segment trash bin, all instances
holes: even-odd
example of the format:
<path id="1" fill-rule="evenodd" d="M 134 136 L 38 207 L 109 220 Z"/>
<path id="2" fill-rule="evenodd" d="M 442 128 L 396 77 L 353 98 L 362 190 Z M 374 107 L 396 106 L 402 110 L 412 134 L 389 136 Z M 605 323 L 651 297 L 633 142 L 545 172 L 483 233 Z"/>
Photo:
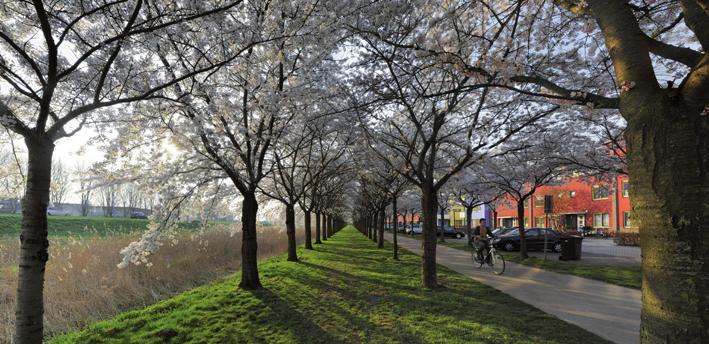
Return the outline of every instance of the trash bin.
<path id="1" fill-rule="evenodd" d="M 561 254 L 559 257 L 559 260 L 581 260 L 581 250 L 583 237 L 579 236 L 570 236 L 563 239 L 561 243 L 562 247 Z"/>

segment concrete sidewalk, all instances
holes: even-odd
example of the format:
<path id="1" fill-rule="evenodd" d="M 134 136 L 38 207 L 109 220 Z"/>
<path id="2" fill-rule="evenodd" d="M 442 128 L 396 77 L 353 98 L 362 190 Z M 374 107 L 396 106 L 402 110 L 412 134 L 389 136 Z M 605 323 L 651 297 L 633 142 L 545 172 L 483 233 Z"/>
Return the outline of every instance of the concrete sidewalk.
<path id="1" fill-rule="evenodd" d="M 437 249 L 437 263 L 501 291 L 515 298 L 538 308 L 563 320 L 578 326 L 616 343 L 639 343 L 641 296 L 640 291 L 571 275 L 547 271 L 510 262 L 506 262 L 506 269 L 503 275 L 499 276 L 493 274 L 490 268 L 486 266 L 481 269 L 473 265 L 470 252 L 439 245 Z M 422 253 L 421 241 L 399 236 L 398 240 L 400 247 L 419 255 Z M 385 233 L 385 239 L 392 241 L 391 233 Z"/>

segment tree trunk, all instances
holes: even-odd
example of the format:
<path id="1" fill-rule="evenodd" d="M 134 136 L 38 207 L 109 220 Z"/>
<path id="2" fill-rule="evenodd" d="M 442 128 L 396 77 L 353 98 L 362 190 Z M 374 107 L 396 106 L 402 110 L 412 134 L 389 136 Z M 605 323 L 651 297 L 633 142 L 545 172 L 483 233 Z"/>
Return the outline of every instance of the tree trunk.
<path id="1" fill-rule="evenodd" d="M 242 272 L 241 280 L 239 287 L 246 290 L 260 289 L 262 286 L 259 279 L 257 261 L 257 236 L 256 223 L 257 217 L 258 205 L 254 192 L 243 194 L 244 199 L 242 203 Z"/>
<path id="2" fill-rule="evenodd" d="M 657 104 L 644 104 L 645 111 L 629 118 L 625 135 L 629 150 L 628 156 L 633 219 L 639 222 L 640 241 L 642 256 L 642 298 L 641 343 L 709 343 L 709 219 L 709 203 L 706 198 L 709 193 L 709 122 L 699 114 L 702 110 L 690 109 L 677 102 L 667 99 Z"/>
<path id="3" fill-rule="evenodd" d="M 312 240 L 311 216 L 311 211 L 304 211 L 304 215 L 305 237 L 305 248 L 313 251 Z"/>
<path id="4" fill-rule="evenodd" d="M 51 175 L 51 167 L 54 145 L 50 142 L 38 142 L 27 139 L 28 157 L 28 164 L 25 194 L 22 203 L 22 231 L 20 237 L 20 258 L 18 272 L 15 334 L 14 343 L 41 343 L 43 336 L 43 292 L 45 267 L 48 260 L 48 240 L 47 215 L 46 211 L 48 206 Z"/>
<path id="5" fill-rule="evenodd" d="M 466 233 L 468 237 L 468 243 L 469 247 L 471 245 L 473 240 L 472 225 L 473 221 L 472 217 L 472 213 L 473 207 L 466 207 Z"/>
<path id="6" fill-rule="evenodd" d="M 436 244 L 437 246 L 436 227 L 437 199 L 436 192 L 431 188 L 422 188 L 422 211 L 423 219 L 422 244 L 423 248 L 422 259 L 422 283 L 425 288 L 437 288 L 436 257 Z"/>
<path id="7" fill-rule="evenodd" d="M 392 201 L 393 229 L 393 246 L 394 244 L 393 252 L 393 256 L 395 260 L 398 260 L 398 243 L 397 239 L 398 231 L 398 221 L 397 204 L 397 200 L 395 196 Z"/>
<path id="8" fill-rule="evenodd" d="M 443 243 L 445 242 L 444 235 L 444 221 L 445 209 L 441 207 L 440 208 L 441 221 L 440 242 Z"/>
<path id="9" fill-rule="evenodd" d="M 493 230 L 497 225 L 498 219 L 498 214 L 496 210 L 493 210 L 493 224 L 494 225 L 490 226 Z"/>
<path id="10" fill-rule="evenodd" d="M 375 215 L 371 215 L 369 218 L 369 236 L 370 240 L 375 241 L 376 239 L 376 235 L 375 231 L 376 225 L 375 226 L 376 221 L 376 217 Z"/>
<path id="11" fill-rule="evenodd" d="M 524 259 L 524 258 L 528 258 L 527 250 L 526 241 L 524 230 L 525 229 L 524 222 L 524 203 L 527 199 L 524 199 L 517 202 L 518 227 L 519 231 L 520 243 L 520 257 Z"/>
<path id="12" fill-rule="evenodd" d="M 326 241 L 328 237 L 327 231 L 328 221 L 328 217 L 325 213 L 321 214 L 323 223 L 323 227 L 321 233 L 323 242 L 324 241 Z"/>
<path id="13" fill-rule="evenodd" d="M 372 217 L 372 240 L 377 243 L 378 239 L 379 216 L 379 213 L 378 212 L 374 212 L 374 214 Z"/>
<path id="14" fill-rule="evenodd" d="M 384 231 L 386 215 L 385 210 L 383 207 L 379 212 L 378 235 L 377 247 L 380 248 L 384 248 Z"/>
<path id="15" fill-rule="evenodd" d="M 320 213 L 316 212 L 315 213 L 315 244 L 322 244 L 321 239 L 321 220 Z"/>
<path id="16" fill-rule="evenodd" d="M 286 231 L 288 243 L 288 261 L 298 261 L 297 253 L 296 248 L 296 242 L 295 215 L 294 204 L 286 204 Z"/>

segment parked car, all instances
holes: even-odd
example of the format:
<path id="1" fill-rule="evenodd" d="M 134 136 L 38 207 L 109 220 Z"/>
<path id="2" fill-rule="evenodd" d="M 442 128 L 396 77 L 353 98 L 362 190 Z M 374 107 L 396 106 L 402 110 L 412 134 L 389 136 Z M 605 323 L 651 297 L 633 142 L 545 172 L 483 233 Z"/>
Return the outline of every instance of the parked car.
<path id="1" fill-rule="evenodd" d="M 407 229 L 407 234 L 418 235 L 422 234 L 423 228 L 421 224 L 412 224 L 410 228 Z"/>
<path id="2" fill-rule="evenodd" d="M 50 216 L 69 216 L 69 213 L 60 209 L 53 207 L 48 207 L 47 210 L 47 215 Z"/>
<path id="3" fill-rule="evenodd" d="M 506 234 L 514 230 L 516 230 L 516 228 L 512 228 L 500 227 L 502 228 L 497 228 L 492 231 L 492 235 L 495 237 L 501 236 Z"/>
<path id="4" fill-rule="evenodd" d="M 549 228 L 530 228 L 525 230 L 525 236 L 528 250 L 544 250 L 545 233 L 547 237 L 546 239 L 547 243 L 546 248 L 554 251 L 555 252 L 561 252 L 561 241 L 567 235 Z M 515 229 L 502 235 L 498 236 L 492 240 L 492 244 L 497 248 L 509 251 L 519 250 L 520 244 L 519 229 Z"/>
<path id="5" fill-rule="evenodd" d="M 130 213 L 130 218 L 135 219 L 146 219 L 148 218 L 146 214 L 144 212 L 136 211 Z"/>
<path id="6" fill-rule="evenodd" d="M 397 226 L 397 232 L 402 233 L 407 233 L 407 231 L 410 226 L 411 225 L 401 225 Z"/>
<path id="7" fill-rule="evenodd" d="M 465 233 L 461 231 L 459 231 L 454 228 L 448 226 L 440 227 L 439 225 L 438 229 L 437 236 L 441 235 L 442 232 L 445 237 L 452 237 L 457 239 L 461 239 L 465 237 Z"/>

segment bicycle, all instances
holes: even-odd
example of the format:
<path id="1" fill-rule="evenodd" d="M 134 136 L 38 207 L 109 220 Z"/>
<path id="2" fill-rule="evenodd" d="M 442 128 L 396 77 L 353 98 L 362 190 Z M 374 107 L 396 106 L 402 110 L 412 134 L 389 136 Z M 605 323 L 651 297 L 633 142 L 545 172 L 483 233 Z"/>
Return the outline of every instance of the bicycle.
<path id="1" fill-rule="evenodd" d="M 492 269 L 494 274 L 501 275 L 505 270 L 505 262 L 504 258 L 501 254 L 497 253 L 493 245 L 489 243 L 486 257 L 482 260 L 478 259 L 477 249 L 473 246 L 472 255 L 472 259 L 474 263 L 479 264 L 480 270 L 486 262 Z"/>

